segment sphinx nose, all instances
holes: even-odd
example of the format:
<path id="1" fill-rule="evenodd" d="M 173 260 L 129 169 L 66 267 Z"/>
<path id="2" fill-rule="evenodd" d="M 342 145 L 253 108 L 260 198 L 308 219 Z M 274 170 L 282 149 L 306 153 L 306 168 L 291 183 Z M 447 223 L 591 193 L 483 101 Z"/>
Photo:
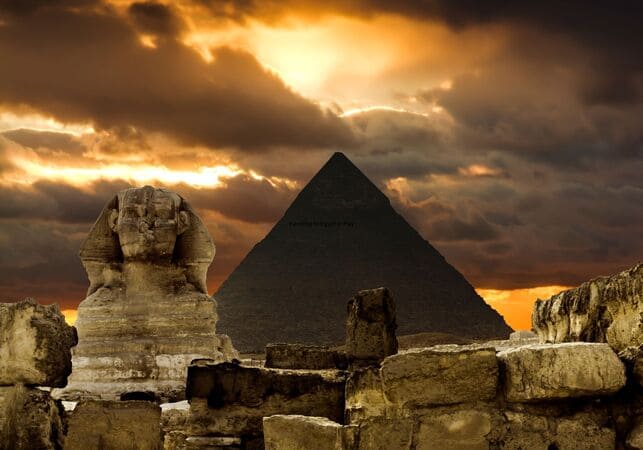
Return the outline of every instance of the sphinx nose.
<path id="1" fill-rule="evenodd" d="M 139 222 L 139 232 L 145 232 L 153 228 L 154 226 L 154 222 L 147 219 L 144 219 Z"/>

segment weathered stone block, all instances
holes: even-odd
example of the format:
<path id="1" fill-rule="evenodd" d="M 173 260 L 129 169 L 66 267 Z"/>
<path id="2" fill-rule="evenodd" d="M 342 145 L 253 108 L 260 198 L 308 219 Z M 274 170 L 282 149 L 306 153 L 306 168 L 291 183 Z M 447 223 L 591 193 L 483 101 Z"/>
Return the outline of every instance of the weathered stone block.
<path id="1" fill-rule="evenodd" d="M 69 417 L 68 426 L 68 431 L 65 443 L 65 450 L 84 450 L 92 448 L 104 450 L 158 450 L 162 449 L 161 410 L 159 406 L 153 403 L 144 401 L 85 401 L 79 403 Z"/>
<path id="2" fill-rule="evenodd" d="M 359 450 L 387 450 L 391 449 L 402 450 L 412 449 L 414 429 L 414 420 L 407 418 L 393 418 L 387 419 L 383 417 L 377 417 L 375 418 L 370 418 L 360 422 L 359 427 Z"/>
<path id="3" fill-rule="evenodd" d="M 529 330 L 519 330 L 511 333 L 509 337 L 509 341 L 519 342 L 527 340 L 532 340 L 537 339 L 537 335 L 533 332 Z"/>
<path id="4" fill-rule="evenodd" d="M 626 441 L 627 445 L 634 449 L 643 449 L 643 417 L 638 417 L 633 427 L 630 431 L 627 437 Z"/>
<path id="5" fill-rule="evenodd" d="M 371 367 L 354 371 L 349 376 L 346 383 L 345 406 L 345 423 L 356 423 L 365 419 L 380 416 L 385 416 L 386 412 L 386 403 L 383 390 L 380 372 L 378 368 Z"/>
<path id="6" fill-rule="evenodd" d="M 60 387 L 67 385 L 67 378 L 71 372 L 71 348 L 77 344 L 77 337 L 75 329 L 67 324 L 57 305 L 43 306 L 30 298 L 17 303 L 0 303 L 0 385 L 21 384 Z"/>
<path id="7" fill-rule="evenodd" d="M 498 379 L 498 366 L 494 349 L 490 347 L 478 347 L 474 346 L 464 347 L 447 345 L 421 349 L 411 349 L 386 358 L 382 364 L 381 373 L 385 396 L 396 408 L 409 409 L 428 405 L 449 404 L 493 399 L 496 395 Z"/>
<path id="8" fill-rule="evenodd" d="M 573 341 L 606 342 L 618 352 L 629 346 L 639 346 L 643 340 L 643 262 L 627 270 L 609 277 L 600 277 L 587 282 L 576 288 L 561 292 L 547 300 L 536 300 L 532 316 L 533 327 L 542 342 L 562 342 Z"/>
<path id="9" fill-rule="evenodd" d="M 265 367 L 287 369 L 307 369 L 311 370 L 338 369 L 345 370 L 348 365 L 345 353 L 327 347 L 297 344 L 275 343 L 271 343 L 266 346 L 265 353 Z"/>
<path id="10" fill-rule="evenodd" d="M 615 448 L 615 433 L 613 429 L 607 428 L 588 417 L 581 414 L 576 416 L 558 418 L 556 417 L 505 411 L 507 422 L 502 435 L 499 439 L 502 449 L 509 450 L 549 450 L 553 449 L 564 450 L 609 450 Z"/>
<path id="11" fill-rule="evenodd" d="M 347 331 L 346 350 L 349 363 L 354 366 L 364 366 L 378 364 L 386 357 L 397 352 L 398 346 L 395 331 L 397 327 L 395 305 L 390 293 L 385 287 L 376 289 L 359 291 L 348 303 L 346 331 Z"/>
<path id="12" fill-rule="evenodd" d="M 263 418 L 264 441 L 266 450 L 298 450 L 305 449 L 328 450 L 352 450 L 356 447 L 357 427 L 353 426 L 343 426 L 324 417 L 314 417 L 298 415 L 275 415 Z"/>
<path id="13" fill-rule="evenodd" d="M 589 343 L 564 343 L 549 345 L 532 345 L 508 350 L 498 353 L 498 357 L 504 369 L 505 377 L 504 389 L 507 400 L 511 402 L 520 402 L 611 394 L 625 386 L 625 368 L 617 356 L 607 344 Z"/>
<path id="14" fill-rule="evenodd" d="M 416 438 L 416 450 L 450 449 L 457 450 L 485 450 L 490 447 L 486 437 L 492 430 L 492 417 L 488 412 L 475 410 L 460 410 L 436 415 L 426 416 L 421 419 Z"/>
<path id="15" fill-rule="evenodd" d="M 60 404 L 51 399 L 49 392 L 33 388 L 29 388 L 22 385 L 0 387 L 0 450 L 22 450 L 41 449 L 46 450 L 60 449 L 63 443 L 63 428 L 61 419 L 62 409 Z"/>
<path id="16" fill-rule="evenodd" d="M 188 367 L 187 396 L 191 399 L 190 418 L 190 431 L 192 435 L 244 436 L 260 436 L 262 431 L 262 417 L 280 414 L 296 414 L 325 417 L 338 422 L 343 421 L 345 377 L 341 371 L 315 371 L 272 369 L 252 367 L 246 367 L 231 363 L 222 363 L 216 364 L 205 361 L 197 361 Z"/>

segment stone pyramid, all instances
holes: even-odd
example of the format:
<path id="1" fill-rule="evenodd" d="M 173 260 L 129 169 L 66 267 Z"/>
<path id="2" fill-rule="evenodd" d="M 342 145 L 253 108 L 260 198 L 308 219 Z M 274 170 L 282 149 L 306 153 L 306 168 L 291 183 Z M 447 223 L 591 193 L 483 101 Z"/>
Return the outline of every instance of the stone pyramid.
<path id="1" fill-rule="evenodd" d="M 463 276 L 433 247 L 393 209 L 387 197 L 342 153 L 335 153 L 299 194 L 283 216 L 263 240 L 254 247 L 214 295 L 218 303 L 219 318 L 218 330 L 229 335 L 239 351 L 260 351 L 269 342 L 296 342 L 310 344 L 330 344 L 343 342 L 345 338 L 345 317 L 347 300 L 359 290 L 384 286 L 389 288 L 397 305 L 398 335 L 435 331 L 477 338 L 507 337 L 511 330 L 501 316 L 483 301 Z"/>

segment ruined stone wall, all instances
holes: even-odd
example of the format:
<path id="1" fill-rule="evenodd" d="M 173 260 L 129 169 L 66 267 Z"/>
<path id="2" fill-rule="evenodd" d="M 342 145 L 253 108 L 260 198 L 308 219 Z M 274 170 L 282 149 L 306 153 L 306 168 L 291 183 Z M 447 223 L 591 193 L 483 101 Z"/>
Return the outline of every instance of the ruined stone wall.
<path id="1" fill-rule="evenodd" d="M 633 370 L 634 364 L 624 364 L 606 343 L 564 343 L 560 344 L 532 344 L 498 351 L 492 346 L 440 346 L 404 351 L 386 358 L 380 366 L 356 370 L 348 375 L 345 394 L 345 416 L 343 421 L 295 415 L 274 415 L 263 419 L 264 447 L 269 450 L 285 450 L 306 448 L 327 449 L 563 449 L 626 449 L 643 448 L 643 389 Z"/>

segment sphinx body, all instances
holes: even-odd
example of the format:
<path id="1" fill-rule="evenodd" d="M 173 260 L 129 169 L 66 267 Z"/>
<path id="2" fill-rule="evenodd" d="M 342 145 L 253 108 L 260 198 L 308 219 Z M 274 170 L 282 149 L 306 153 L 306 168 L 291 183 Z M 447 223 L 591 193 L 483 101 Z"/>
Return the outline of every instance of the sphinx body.
<path id="1" fill-rule="evenodd" d="M 205 227 L 188 203 L 176 194 L 147 186 L 122 191 L 107 204 L 82 247 L 80 256 L 90 281 L 87 298 L 79 304 L 76 326 L 80 340 L 72 355 L 73 370 L 68 385 L 58 396 L 68 399 L 92 398 L 117 399 L 127 394 L 143 393 L 165 401 L 181 400 L 184 394 L 187 365 L 194 359 L 203 358 L 225 361 L 238 356 L 227 337 L 214 334 L 217 318 L 215 301 L 206 291 L 206 272 L 214 256 L 214 244 Z"/>

